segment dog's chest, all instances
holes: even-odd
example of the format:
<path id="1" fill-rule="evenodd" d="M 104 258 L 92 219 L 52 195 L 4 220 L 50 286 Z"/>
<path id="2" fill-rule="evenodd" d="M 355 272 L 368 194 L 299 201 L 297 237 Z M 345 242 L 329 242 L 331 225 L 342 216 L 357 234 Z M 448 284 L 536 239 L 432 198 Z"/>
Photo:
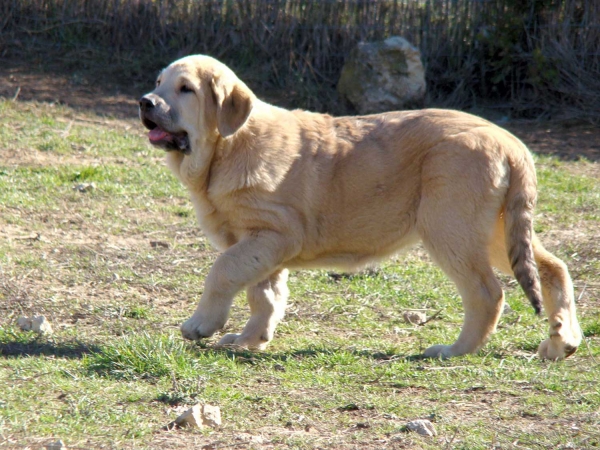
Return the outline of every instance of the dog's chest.
<path id="1" fill-rule="evenodd" d="M 230 200 L 216 197 L 205 193 L 192 193 L 191 198 L 200 227 L 210 241 L 213 246 L 222 251 L 235 244 L 239 239 L 242 231 L 235 225 L 238 220 L 238 216 L 234 213 L 235 207 Z"/>

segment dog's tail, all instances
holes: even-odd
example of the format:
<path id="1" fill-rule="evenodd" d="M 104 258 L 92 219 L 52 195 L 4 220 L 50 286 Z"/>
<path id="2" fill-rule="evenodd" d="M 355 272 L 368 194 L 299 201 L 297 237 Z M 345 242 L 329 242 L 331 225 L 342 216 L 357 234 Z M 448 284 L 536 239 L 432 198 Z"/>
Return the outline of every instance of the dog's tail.
<path id="1" fill-rule="evenodd" d="M 506 195 L 504 212 L 505 230 L 505 239 L 509 260 L 515 277 L 528 298 L 536 313 L 540 315 L 542 303 L 542 293 L 540 280 L 534 256 L 533 243 L 533 217 L 537 194 L 537 183 L 533 159 L 526 148 L 522 154 L 509 156 L 510 174 L 510 184 Z"/>

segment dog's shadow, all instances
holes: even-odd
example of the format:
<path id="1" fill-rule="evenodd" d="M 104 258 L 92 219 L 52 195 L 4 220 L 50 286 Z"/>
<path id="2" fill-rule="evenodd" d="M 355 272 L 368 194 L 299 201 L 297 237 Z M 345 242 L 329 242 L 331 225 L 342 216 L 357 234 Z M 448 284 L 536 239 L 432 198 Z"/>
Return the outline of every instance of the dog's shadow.
<path id="1" fill-rule="evenodd" d="M 257 352 L 233 346 L 214 346 L 202 340 L 189 345 L 193 348 L 192 352 L 214 352 L 223 354 L 239 363 L 258 364 L 281 363 L 293 360 L 321 359 L 325 362 L 329 359 L 336 360 L 336 355 L 347 354 L 361 358 L 366 358 L 378 361 L 417 361 L 427 359 L 422 354 L 410 355 L 405 355 L 388 352 L 373 351 L 339 347 L 313 346 L 300 349 L 293 349 L 282 351 L 267 351 Z M 0 341 L 0 358 L 11 358 L 45 356 L 51 356 L 59 358 L 80 359 L 85 355 L 89 355 L 101 353 L 102 349 L 100 345 L 76 340 L 57 341 L 36 335 Z"/>
<path id="2" fill-rule="evenodd" d="M 241 348 L 231 346 L 213 346 L 202 343 L 197 343 L 197 351 L 210 351 L 222 353 L 239 363 L 254 365 L 259 364 L 282 363 L 294 360 L 322 359 L 325 361 L 329 359 L 336 360 L 335 356 L 343 353 L 360 358 L 366 358 L 381 362 L 388 361 L 411 361 L 431 360 L 422 354 L 407 355 L 365 350 L 359 350 L 350 348 L 336 347 L 311 347 L 300 349 L 292 349 L 288 351 L 278 351 L 272 352 L 268 351 L 256 352 Z"/>
<path id="3" fill-rule="evenodd" d="M 321 360 L 326 364 L 345 364 L 339 356 L 344 354 L 354 357 L 372 360 L 382 364 L 399 361 L 408 362 L 434 361 L 438 358 L 430 358 L 420 354 L 402 354 L 372 350 L 362 350 L 351 348 L 318 346 L 282 351 L 266 351 L 258 352 L 236 347 L 223 346 L 219 347 L 201 341 L 194 343 L 190 343 L 192 353 L 214 352 L 219 353 L 241 364 L 258 365 L 268 365 L 284 363 L 289 361 L 316 360 Z M 52 356 L 57 358 L 80 359 L 85 355 L 101 354 L 102 349 L 100 345 L 74 340 L 57 342 L 36 336 L 25 339 L 15 339 L 11 341 L 0 342 L 0 358 L 8 359 L 13 358 L 43 356 Z M 503 358 L 507 355 L 492 353 L 486 356 L 497 359 Z"/>
<path id="4" fill-rule="evenodd" d="M 372 360 L 379 364 L 399 362 L 417 363 L 421 362 L 425 363 L 423 366 L 432 365 L 448 365 L 462 357 L 428 357 L 421 353 L 417 354 L 405 354 L 372 350 L 361 350 L 353 348 L 317 346 L 300 349 L 291 349 L 287 351 L 261 351 L 257 352 L 237 347 L 215 346 L 201 341 L 193 344 L 198 352 L 207 351 L 221 353 L 241 364 L 257 365 L 261 364 L 265 365 L 283 363 L 294 360 L 298 361 L 314 359 L 320 359 L 326 364 L 345 364 L 342 359 L 335 356 L 345 354 L 362 359 Z M 479 353 L 486 359 L 502 360 L 507 357 L 507 353 L 495 351 Z M 535 344 L 521 348 L 521 350 L 529 352 L 534 356 L 536 348 Z M 420 364 L 416 369 L 423 369 Z"/>
<path id="5" fill-rule="evenodd" d="M 75 359 L 81 359 L 83 356 L 99 352 L 100 348 L 96 345 L 77 341 L 55 342 L 44 339 L 32 338 L 25 340 L 15 340 L 11 342 L 6 342 L 0 343 L 0 358 L 16 358 L 40 356 L 53 356 L 58 358 Z"/>

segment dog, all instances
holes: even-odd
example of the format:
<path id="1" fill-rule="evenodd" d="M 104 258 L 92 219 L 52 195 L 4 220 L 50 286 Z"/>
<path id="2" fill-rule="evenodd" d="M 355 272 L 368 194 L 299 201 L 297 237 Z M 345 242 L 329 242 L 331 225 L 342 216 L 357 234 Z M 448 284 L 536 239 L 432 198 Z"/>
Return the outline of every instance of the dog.
<path id="1" fill-rule="evenodd" d="M 276 326 L 283 317 L 289 292 L 286 282 L 289 269 L 328 267 L 356 270 L 399 252 L 403 248 L 419 241 L 459 290 L 464 308 L 464 322 L 458 339 L 452 345 L 435 345 L 425 350 L 425 357 L 450 357 L 477 352 L 495 330 L 504 306 L 504 294 L 492 268 L 514 275 L 538 315 L 543 307 L 549 319 L 550 335 L 538 348 L 539 357 L 554 360 L 570 356 L 581 343 L 581 332 L 576 315 L 572 282 L 566 264 L 543 248 L 532 227 L 537 192 L 534 162 L 526 146 L 509 132 L 481 118 L 458 111 L 434 109 L 402 111 L 363 116 L 338 117 L 299 110 L 291 111 L 262 102 L 227 66 L 208 56 L 195 54 L 173 62 L 158 75 L 155 89 L 139 100 L 139 113 L 152 145 L 165 149 L 167 166 L 188 189 L 201 229 L 220 253 L 206 278 L 204 290 L 195 313 L 180 326 L 183 337 L 193 340 L 208 337 L 225 326 L 235 294 L 245 288 L 251 315 L 241 334 L 225 334 L 218 344 L 261 350 L 272 340 Z"/>

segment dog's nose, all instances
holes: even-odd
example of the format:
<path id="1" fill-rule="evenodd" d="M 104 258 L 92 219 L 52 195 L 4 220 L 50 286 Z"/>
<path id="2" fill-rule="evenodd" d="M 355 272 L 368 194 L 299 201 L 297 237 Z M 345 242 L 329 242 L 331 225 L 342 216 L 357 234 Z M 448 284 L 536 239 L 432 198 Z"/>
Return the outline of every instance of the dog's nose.
<path id="1" fill-rule="evenodd" d="M 144 95 L 139 101 L 140 110 L 145 111 L 152 108 L 156 105 L 156 101 L 154 97 L 150 95 Z"/>

